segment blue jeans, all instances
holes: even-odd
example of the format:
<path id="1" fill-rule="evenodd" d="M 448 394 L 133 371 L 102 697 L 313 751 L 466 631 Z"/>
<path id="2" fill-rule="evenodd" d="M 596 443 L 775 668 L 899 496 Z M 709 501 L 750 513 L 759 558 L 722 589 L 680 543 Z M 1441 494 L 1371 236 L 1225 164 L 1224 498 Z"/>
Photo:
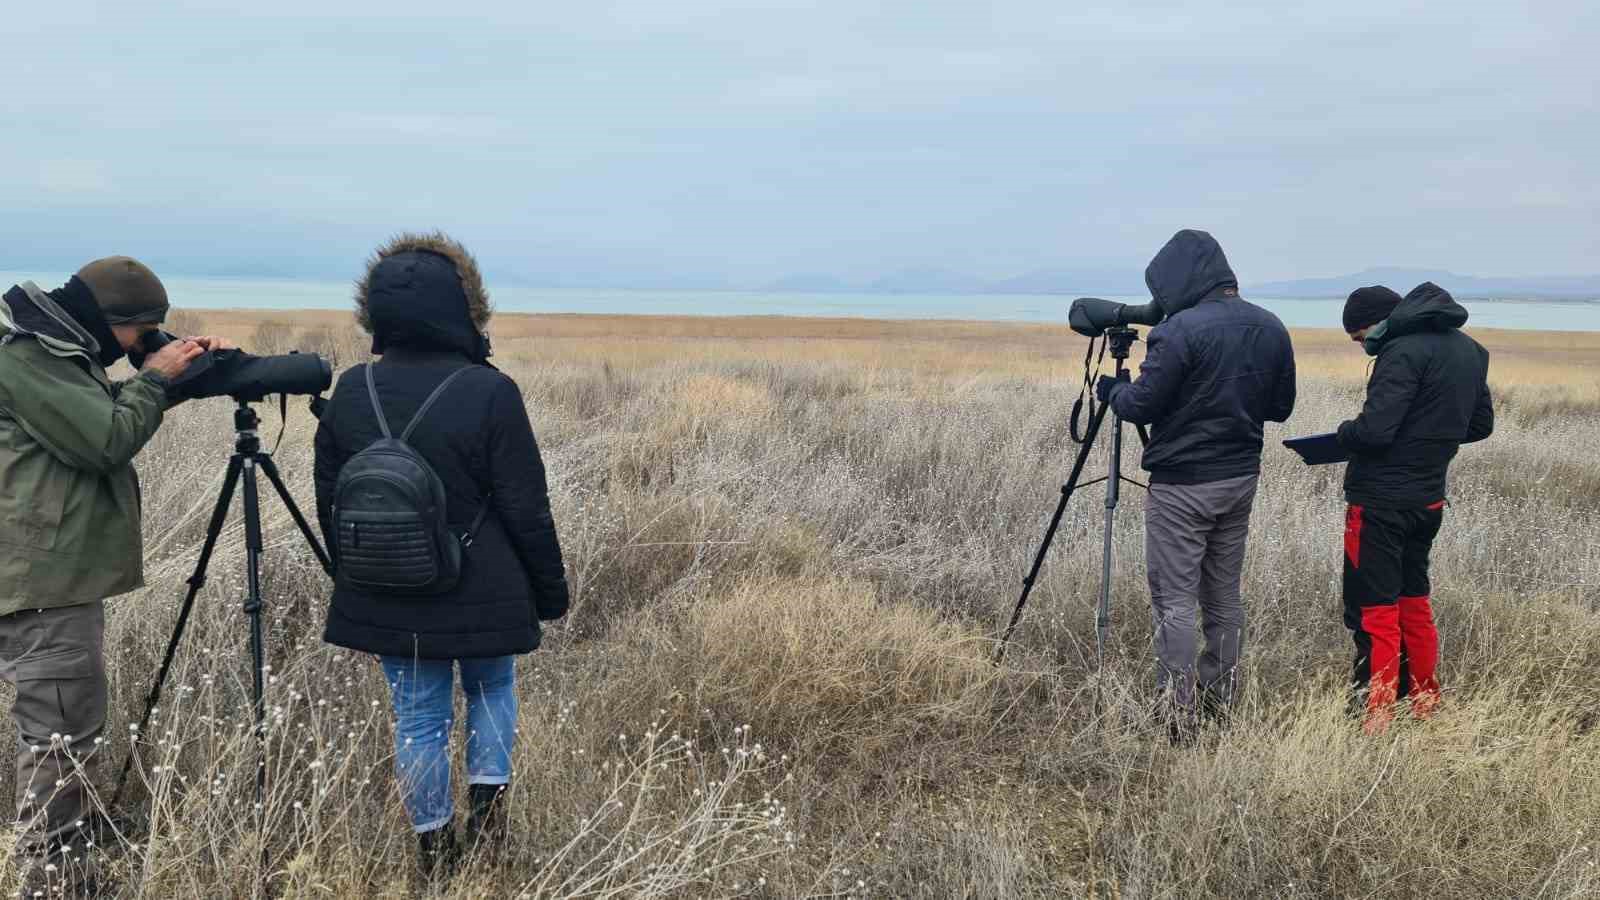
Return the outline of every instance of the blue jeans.
<path id="1" fill-rule="evenodd" d="M 467 768 L 469 784 L 504 785 L 510 781 L 511 749 L 516 736 L 518 703 L 515 691 L 515 656 L 451 660 L 380 656 L 390 690 L 395 716 L 396 768 L 404 804 L 417 834 L 446 827 L 453 817 L 453 798 L 450 782 L 449 742 L 453 724 L 454 667 L 459 664 L 467 711 Z"/>

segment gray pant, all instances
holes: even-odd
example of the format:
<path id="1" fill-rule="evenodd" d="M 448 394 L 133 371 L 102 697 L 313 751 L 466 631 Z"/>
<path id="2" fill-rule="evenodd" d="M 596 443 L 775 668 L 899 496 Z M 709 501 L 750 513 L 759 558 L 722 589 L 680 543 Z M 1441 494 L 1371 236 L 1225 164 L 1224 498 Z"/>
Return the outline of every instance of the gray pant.
<path id="1" fill-rule="evenodd" d="M 1259 478 L 1255 474 L 1197 485 L 1151 484 L 1146 510 L 1147 571 L 1154 617 L 1154 643 L 1158 666 L 1158 684 L 1182 713 L 1193 713 L 1196 708 L 1196 684 L 1214 703 L 1229 704 L 1234 698 L 1246 617 L 1241 596 L 1241 579 L 1251 512 Z M 1197 661 L 1197 624 L 1204 630 L 1205 646 Z"/>
<path id="2" fill-rule="evenodd" d="M 85 856 L 82 829 L 91 821 L 93 780 L 97 758 L 96 748 L 106 719 L 107 689 L 103 655 L 104 603 L 96 602 L 50 609 L 22 611 L 0 617 L 0 677 L 17 688 L 12 714 L 19 731 L 16 756 L 17 852 L 25 870 L 48 859 L 57 866 L 51 882 L 71 884 L 73 871 Z"/>

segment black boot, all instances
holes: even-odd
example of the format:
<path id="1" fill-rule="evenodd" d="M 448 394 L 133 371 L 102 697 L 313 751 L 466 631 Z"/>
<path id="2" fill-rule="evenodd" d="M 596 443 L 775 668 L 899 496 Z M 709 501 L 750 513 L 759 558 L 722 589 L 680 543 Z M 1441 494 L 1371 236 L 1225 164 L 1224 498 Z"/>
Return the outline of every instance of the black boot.
<path id="1" fill-rule="evenodd" d="M 71 900 L 91 900 L 116 896 L 110 884 L 100 878 L 93 850 L 81 844 L 53 846 L 47 854 L 40 856 L 24 855 L 16 858 L 21 877 L 17 896 L 26 900 L 33 898 L 67 898 Z"/>
<path id="2" fill-rule="evenodd" d="M 1197 745 L 1199 737 L 1198 718 L 1176 718 L 1168 723 L 1169 742 L 1172 747 L 1180 749 L 1188 749 Z"/>
<path id="3" fill-rule="evenodd" d="M 1166 724 L 1170 745 L 1176 748 L 1189 748 L 1197 745 L 1200 729 L 1200 717 L 1197 710 L 1173 704 L 1168 707 Z"/>
<path id="4" fill-rule="evenodd" d="M 1232 701 L 1216 689 L 1202 688 L 1200 694 L 1200 706 L 1201 720 L 1204 725 L 1219 730 L 1225 730 L 1231 725 L 1232 715 Z"/>
<path id="5" fill-rule="evenodd" d="M 1149 714 L 1151 722 L 1158 732 L 1165 731 L 1173 747 L 1184 748 L 1193 746 L 1196 742 L 1199 720 L 1197 711 L 1179 705 L 1169 693 L 1157 699 Z"/>
<path id="6" fill-rule="evenodd" d="M 466 841 L 468 849 L 477 852 L 494 849 L 504 842 L 507 830 L 503 798 L 508 785 L 474 784 L 469 786 L 470 815 L 466 831 Z"/>
<path id="7" fill-rule="evenodd" d="M 419 863 L 423 877 L 429 880 L 447 880 L 454 875 L 459 865 L 461 853 L 453 821 L 441 828 L 419 834 Z"/>

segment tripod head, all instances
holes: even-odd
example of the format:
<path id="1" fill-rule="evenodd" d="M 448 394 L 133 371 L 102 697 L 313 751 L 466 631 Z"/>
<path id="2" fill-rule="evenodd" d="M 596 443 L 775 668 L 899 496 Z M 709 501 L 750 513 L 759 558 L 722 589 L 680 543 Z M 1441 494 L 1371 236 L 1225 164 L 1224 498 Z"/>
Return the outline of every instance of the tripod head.
<path id="1" fill-rule="evenodd" d="M 239 400 L 234 413 L 235 431 L 240 432 L 256 431 L 259 426 L 259 416 L 246 400 Z"/>
<path id="2" fill-rule="evenodd" d="M 1122 363 L 1126 361 L 1130 354 L 1132 345 L 1139 340 L 1139 333 L 1137 329 L 1121 326 L 1106 329 L 1104 335 L 1108 343 L 1111 356 L 1118 361 L 1120 370 Z"/>
<path id="3" fill-rule="evenodd" d="M 263 455 L 259 433 L 260 419 L 251 404 L 257 402 L 257 398 L 236 395 L 232 398 L 236 403 L 234 414 L 234 425 L 236 433 L 235 452 L 249 456 Z M 281 428 L 274 448 L 264 455 L 274 454 L 281 443 L 287 428 L 288 416 L 287 395 L 280 395 Z M 320 394 L 312 396 L 311 411 L 319 420 L 327 402 Z"/>
<path id="4" fill-rule="evenodd" d="M 243 399 L 238 399 L 234 415 L 234 426 L 236 433 L 236 452 L 248 455 L 254 455 L 260 452 L 261 446 L 258 432 L 260 421 L 258 415 L 249 402 Z"/>

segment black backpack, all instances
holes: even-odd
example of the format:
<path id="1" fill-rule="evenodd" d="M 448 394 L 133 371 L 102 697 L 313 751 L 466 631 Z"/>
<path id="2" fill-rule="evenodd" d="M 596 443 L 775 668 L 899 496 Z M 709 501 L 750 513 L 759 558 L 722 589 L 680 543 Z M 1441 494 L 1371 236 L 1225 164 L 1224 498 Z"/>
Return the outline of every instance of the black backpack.
<path id="1" fill-rule="evenodd" d="M 432 405 L 457 378 L 472 367 L 466 366 L 450 374 L 426 399 L 398 440 L 392 436 L 375 387 L 372 365 L 368 363 L 365 374 L 368 391 L 383 437 L 349 458 L 338 474 L 332 517 L 337 536 L 338 578 L 348 586 L 372 593 L 418 596 L 448 593 L 458 586 L 465 552 L 488 512 L 488 498 L 467 534 L 457 537 L 447 525 L 445 486 L 427 460 L 406 442 Z"/>

